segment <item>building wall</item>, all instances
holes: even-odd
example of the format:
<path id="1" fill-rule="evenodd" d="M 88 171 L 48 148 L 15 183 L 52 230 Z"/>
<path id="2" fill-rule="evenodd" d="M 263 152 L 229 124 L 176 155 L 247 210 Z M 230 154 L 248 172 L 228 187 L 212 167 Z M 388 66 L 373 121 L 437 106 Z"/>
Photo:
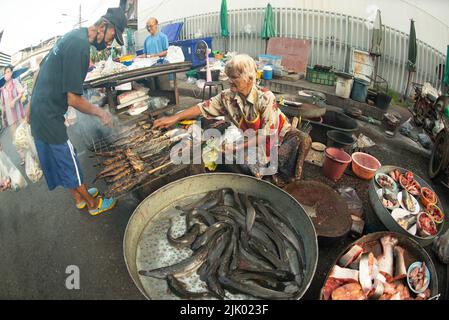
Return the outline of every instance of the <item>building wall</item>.
<path id="1" fill-rule="evenodd" d="M 10 56 L 7 54 L 0 52 L 0 69 L 3 70 L 3 66 L 4 67 L 8 65 L 11 64 L 11 56 Z"/>
<path id="2" fill-rule="evenodd" d="M 15 53 L 12 57 L 12 62 L 15 67 L 28 67 L 31 71 L 35 71 L 39 68 L 39 64 L 51 49 L 59 37 L 55 37 L 46 41 L 40 45 L 32 48 L 28 48 Z"/>

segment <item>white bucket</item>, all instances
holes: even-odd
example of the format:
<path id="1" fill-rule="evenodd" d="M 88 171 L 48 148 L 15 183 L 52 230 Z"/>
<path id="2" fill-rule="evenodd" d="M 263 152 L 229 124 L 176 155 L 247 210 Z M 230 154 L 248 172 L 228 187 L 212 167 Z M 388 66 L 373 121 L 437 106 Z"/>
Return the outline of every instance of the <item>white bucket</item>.
<path id="1" fill-rule="evenodd" d="M 343 98 L 349 98 L 352 88 L 353 83 L 353 79 L 349 79 L 337 76 L 336 85 L 336 95 Z"/>

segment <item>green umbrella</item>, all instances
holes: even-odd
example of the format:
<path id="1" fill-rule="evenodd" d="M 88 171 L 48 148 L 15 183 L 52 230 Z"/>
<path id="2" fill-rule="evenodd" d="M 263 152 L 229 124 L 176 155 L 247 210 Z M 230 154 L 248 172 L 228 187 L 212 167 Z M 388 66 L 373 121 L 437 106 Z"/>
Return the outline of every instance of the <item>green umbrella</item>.
<path id="1" fill-rule="evenodd" d="M 276 36 L 276 32 L 274 22 L 274 16 L 272 7 L 270 3 L 268 3 L 267 7 L 266 7 L 261 35 L 262 39 L 266 39 L 266 42 L 265 53 L 267 52 L 268 40 L 269 38 L 274 37 Z"/>
<path id="2" fill-rule="evenodd" d="M 409 38 L 408 59 L 407 63 L 407 67 L 410 72 L 412 72 L 416 71 L 417 50 L 416 37 L 416 35 L 413 18 L 411 22 Z"/>
<path id="3" fill-rule="evenodd" d="M 271 4 L 268 4 L 266 8 L 264 17 L 262 33 L 261 32 L 262 39 L 268 39 L 275 36 L 276 32 L 274 23 L 274 19 L 273 10 Z"/>
<path id="4" fill-rule="evenodd" d="M 226 0 L 222 0 L 221 5 L 220 16 L 221 36 L 224 37 L 229 37 L 228 22 L 227 2 Z"/>
<path id="5" fill-rule="evenodd" d="M 445 67 L 444 80 L 443 80 L 445 85 L 448 86 L 449 86 L 449 44 L 447 47 L 447 51 Z"/>

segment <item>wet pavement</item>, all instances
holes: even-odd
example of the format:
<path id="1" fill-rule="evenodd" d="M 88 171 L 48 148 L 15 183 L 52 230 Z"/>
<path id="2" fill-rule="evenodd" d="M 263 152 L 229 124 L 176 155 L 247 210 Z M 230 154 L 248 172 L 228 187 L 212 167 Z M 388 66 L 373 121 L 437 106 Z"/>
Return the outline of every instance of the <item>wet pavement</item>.
<path id="1" fill-rule="evenodd" d="M 122 252 L 122 240 L 128 220 L 139 201 L 131 196 L 121 200 L 113 211 L 96 217 L 91 217 L 86 210 L 77 210 L 70 195 L 61 187 L 49 192 L 44 177 L 37 183 L 33 184 L 28 181 L 28 187 L 18 192 L 0 192 L 0 255 L 2 259 L 0 266 L 0 299 L 143 299 L 128 274 Z M 89 158 L 90 153 L 78 137 L 71 135 L 71 139 L 79 154 L 79 158 L 87 181 L 91 181 L 95 174 L 94 159 Z M 80 290 L 70 290 L 66 289 L 66 268 L 71 265 L 78 266 L 80 274 Z M 10 132 L 5 131 L 0 138 L 5 151 L 17 166 L 19 158 L 10 142 Z M 21 172 L 25 175 L 24 168 L 19 166 Z M 101 183 L 95 185 L 103 190 Z"/>
<path id="2" fill-rule="evenodd" d="M 35 184 L 29 183 L 28 187 L 18 192 L 0 192 L 0 255 L 2 259 L 0 266 L 0 299 L 143 299 L 127 272 L 123 256 L 122 245 L 123 237 L 128 220 L 139 202 L 136 196 L 130 195 L 122 199 L 113 211 L 96 217 L 91 217 L 86 210 L 77 210 L 70 196 L 62 187 L 49 193 L 44 179 Z M 376 138 L 377 145 L 368 150 L 384 164 L 396 165 L 411 170 L 422 177 L 434 187 L 443 203 L 443 208 L 447 213 L 449 209 L 449 191 L 440 185 L 432 183 L 427 177 L 428 155 L 396 144 L 378 134 L 378 128 L 364 125 L 363 132 Z M 321 174 L 321 168 L 306 164 L 303 177 L 324 182 L 335 188 L 342 186 L 353 186 L 363 201 L 367 225 L 366 231 L 375 231 L 386 230 L 375 216 L 368 202 L 368 183 L 350 175 L 346 175 L 337 183 L 332 182 Z M 320 245 L 319 263 L 315 277 L 304 299 L 317 299 L 325 277 L 335 259 L 346 246 L 355 240 L 347 236 L 332 247 Z M 98 170 L 92 166 L 96 163 L 79 136 L 70 134 L 72 141 L 78 151 L 81 164 L 88 182 L 92 180 Z M 80 290 L 68 290 L 65 285 L 67 277 L 66 268 L 71 265 L 79 266 L 80 273 Z M 10 132 L 4 131 L 1 136 L 2 145 L 15 164 L 19 164 L 19 158 L 10 142 L 11 137 Z M 447 283 L 446 266 L 438 263 L 434 258 L 440 277 L 440 283 Z M 95 185 L 104 191 L 104 185 L 100 182 Z M 441 292 L 447 296 L 447 288 L 440 288 Z M 24 168 L 19 166 L 24 175 Z M 433 254 L 429 248 L 429 254 Z"/>

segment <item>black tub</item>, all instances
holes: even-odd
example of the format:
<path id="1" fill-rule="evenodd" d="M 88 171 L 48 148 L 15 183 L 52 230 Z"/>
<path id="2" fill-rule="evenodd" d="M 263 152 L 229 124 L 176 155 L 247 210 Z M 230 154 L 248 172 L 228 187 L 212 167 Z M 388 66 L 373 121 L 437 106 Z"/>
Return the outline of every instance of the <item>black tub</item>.
<path id="1" fill-rule="evenodd" d="M 354 134 L 358 129 L 358 125 L 356 121 L 340 112 L 332 111 L 327 111 L 325 115 L 322 118 L 323 122 L 309 120 L 313 128 L 311 132 L 311 137 L 314 142 L 320 142 L 326 145 L 327 141 L 327 132 L 330 130 L 338 130 L 346 133 L 350 135 Z"/>
<path id="2" fill-rule="evenodd" d="M 328 131 L 327 132 L 327 147 L 333 147 L 341 149 L 350 154 L 352 153 L 352 149 L 355 142 L 355 140 L 351 135 L 341 131 L 337 130 L 330 130 Z"/>

